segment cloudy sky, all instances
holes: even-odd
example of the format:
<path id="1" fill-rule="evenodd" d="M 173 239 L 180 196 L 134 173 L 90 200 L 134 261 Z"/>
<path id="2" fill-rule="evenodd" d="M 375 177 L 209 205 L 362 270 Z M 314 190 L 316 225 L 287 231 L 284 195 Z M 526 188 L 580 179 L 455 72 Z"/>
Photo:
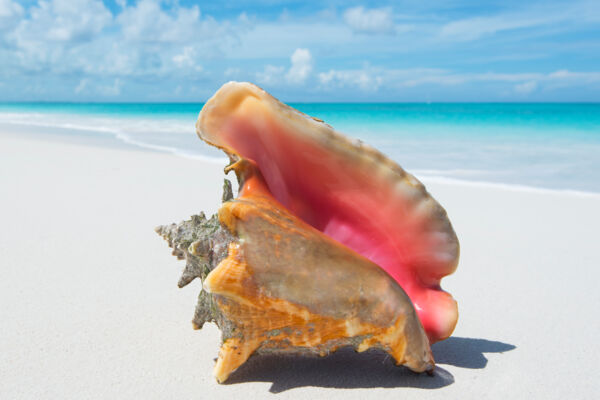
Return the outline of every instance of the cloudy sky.
<path id="1" fill-rule="evenodd" d="M 418 0 L 398 1 L 306 1 L 242 0 L 233 2 L 170 0 L 0 0 L 0 101 L 203 101 L 228 79 L 253 81 L 286 101 L 600 101 L 600 1 L 468 1 L 445 0 L 430 2 Z"/>

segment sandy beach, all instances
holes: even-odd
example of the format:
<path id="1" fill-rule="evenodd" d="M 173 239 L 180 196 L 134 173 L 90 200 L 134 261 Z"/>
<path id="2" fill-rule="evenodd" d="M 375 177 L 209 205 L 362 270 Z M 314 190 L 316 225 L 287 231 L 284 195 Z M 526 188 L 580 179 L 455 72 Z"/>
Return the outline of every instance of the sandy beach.
<path id="1" fill-rule="evenodd" d="M 595 364 L 599 353 L 600 313 L 598 230 L 600 223 L 600 197 L 553 192 L 524 191 L 424 181 L 429 191 L 445 206 L 461 242 L 461 259 L 457 272 L 443 281 L 443 285 L 459 302 L 460 320 L 452 338 L 432 346 L 438 367 L 434 376 L 416 375 L 404 368 L 395 367 L 386 355 L 377 351 L 360 354 L 344 350 L 324 359 L 284 357 L 255 357 L 237 371 L 225 385 L 218 385 L 211 374 L 221 338 L 214 324 L 194 332 L 190 324 L 200 281 L 178 290 L 176 283 L 184 263 L 172 257 L 166 243 L 152 230 L 156 225 L 180 221 L 198 212 L 214 213 L 221 202 L 222 166 L 164 154 L 124 148 L 70 142 L 66 139 L 1 131 L 0 136 L 0 269 L 2 278 L 0 282 L 0 398 L 182 399 L 281 398 L 319 399 L 410 398 L 478 399 L 563 398 L 590 399 L 600 396 L 600 376 Z"/>

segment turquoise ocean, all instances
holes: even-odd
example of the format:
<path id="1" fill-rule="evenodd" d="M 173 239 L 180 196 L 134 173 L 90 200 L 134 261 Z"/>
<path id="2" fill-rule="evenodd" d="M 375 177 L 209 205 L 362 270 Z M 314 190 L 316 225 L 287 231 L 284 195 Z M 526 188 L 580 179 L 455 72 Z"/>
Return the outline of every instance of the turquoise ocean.
<path id="1" fill-rule="evenodd" d="M 433 180 L 481 185 L 502 186 L 525 190 L 550 190 L 569 191 L 577 194 L 600 193 L 600 104 L 516 103 L 384 103 L 380 104 L 336 103 L 291 103 L 294 107 L 312 116 L 320 118 L 338 130 L 374 146 L 418 177 Z M 226 160 L 223 154 L 200 141 L 195 134 L 194 123 L 203 104 L 182 103 L 154 104 L 146 103 L 109 104 L 101 103 L 0 103 L 0 125 L 14 129 L 33 128 L 39 132 L 59 132 L 74 139 L 97 138 L 117 145 L 121 144 L 224 164 Z"/>

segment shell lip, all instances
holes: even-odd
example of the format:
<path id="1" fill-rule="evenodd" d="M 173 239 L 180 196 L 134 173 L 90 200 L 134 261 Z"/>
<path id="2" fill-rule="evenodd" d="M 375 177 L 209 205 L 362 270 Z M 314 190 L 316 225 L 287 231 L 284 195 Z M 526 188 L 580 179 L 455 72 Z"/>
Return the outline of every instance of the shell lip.
<path id="1" fill-rule="evenodd" d="M 444 316 L 422 314 L 428 310 L 426 295 L 413 301 L 427 327 L 429 339 L 432 343 L 450 336 L 456 325 L 458 314 L 455 300 L 448 294 L 440 289 L 439 282 L 441 278 L 454 272 L 458 265 L 459 251 L 459 242 L 444 209 L 431 197 L 421 182 L 406 172 L 397 164 L 375 149 L 358 141 L 349 139 L 319 120 L 308 116 L 280 102 L 261 88 L 249 83 L 228 82 L 204 105 L 195 127 L 198 135 L 205 142 L 222 150 L 229 155 L 231 162 L 224 172 L 234 170 L 240 182 L 240 189 L 247 176 L 248 168 L 241 168 L 248 162 L 254 163 L 265 178 L 266 184 L 275 199 L 295 215 L 327 234 L 325 226 L 312 218 L 311 212 L 301 215 L 308 207 L 294 208 L 296 199 L 285 193 L 289 185 L 289 181 L 282 181 L 272 178 L 278 174 L 264 169 L 268 158 L 272 156 L 265 153 L 268 149 L 257 150 L 252 154 L 240 147 L 238 143 L 226 140 L 224 132 L 231 128 L 224 125 L 242 107 L 253 102 L 263 105 L 259 110 L 267 113 L 269 118 L 279 124 L 283 119 L 299 132 L 297 138 L 304 134 L 311 140 L 318 142 L 335 154 L 350 154 L 359 152 L 365 156 L 355 160 L 354 164 L 366 163 L 372 167 L 372 177 L 386 176 L 398 186 L 407 203 L 411 202 L 423 206 L 421 212 L 435 220 L 438 225 L 432 227 L 443 233 L 446 243 L 440 253 L 449 259 L 439 271 L 432 270 L 424 275 L 417 271 L 415 275 L 425 290 L 432 290 L 439 299 L 435 301 L 446 309 Z M 405 286 L 402 282 L 402 271 L 389 271 L 385 265 L 386 261 L 373 257 L 372 260 L 393 276 L 402 287 L 407 289 L 412 298 L 411 285 Z M 262 143 L 259 136 L 245 139 L 244 126 L 237 134 L 236 138 Z M 372 205 L 355 212 L 376 212 Z M 296 149 L 292 148 L 286 158 L 294 158 Z M 362 252 L 342 240 L 341 243 L 362 254 Z M 354 165 L 349 165 L 343 169 L 351 169 Z M 265 130 L 265 123 L 266 119 L 260 129 Z M 326 196 L 332 190 L 326 190 Z"/>

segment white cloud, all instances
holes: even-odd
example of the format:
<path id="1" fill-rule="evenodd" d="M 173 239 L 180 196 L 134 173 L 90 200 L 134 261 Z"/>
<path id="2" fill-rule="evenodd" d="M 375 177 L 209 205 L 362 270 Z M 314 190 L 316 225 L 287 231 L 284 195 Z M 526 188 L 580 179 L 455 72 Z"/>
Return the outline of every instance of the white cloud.
<path id="1" fill-rule="evenodd" d="M 61 42 L 78 42 L 91 40 L 93 36 L 101 32 L 111 21 L 112 15 L 100 0 L 83 0 L 74 2 L 69 0 L 54 0 L 47 2 L 42 1 L 30 10 L 30 18 L 22 21 L 15 33 L 17 41 L 20 45 L 27 45 L 36 42 L 56 41 Z"/>
<path id="2" fill-rule="evenodd" d="M 276 85 L 280 84 L 284 75 L 285 68 L 280 66 L 267 65 L 262 72 L 256 73 L 256 78 L 259 83 L 270 86 L 272 85 Z"/>
<path id="3" fill-rule="evenodd" d="M 573 73 L 568 71 L 569 70 L 558 70 L 550 74 L 551 77 L 556 78 L 567 78 L 573 75 Z"/>
<path id="4" fill-rule="evenodd" d="M 5 17 L 18 16 L 23 13 L 23 8 L 17 3 L 10 0 L 0 0 L 0 17 Z"/>
<path id="5" fill-rule="evenodd" d="M 383 82 L 383 78 L 380 76 L 375 76 L 370 72 L 363 70 L 330 70 L 327 72 L 319 73 L 318 77 L 321 84 L 325 87 L 355 87 L 365 91 L 377 91 Z"/>
<path id="6" fill-rule="evenodd" d="M 400 69 L 390 69 L 378 67 L 369 67 L 359 70 L 330 70 L 329 72 L 319 74 L 320 82 L 326 86 L 336 85 L 340 87 L 348 86 L 352 87 L 356 87 L 364 91 L 377 91 L 383 86 L 391 88 L 418 86 L 425 83 L 448 84 L 454 84 L 459 79 L 456 77 L 452 77 L 448 71 L 440 69 L 426 68 Z"/>
<path id="7" fill-rule="evenodd" d="M 530 93 L 538 89 L 541 85 L 548 84 L 555 84 L 559 83 L 571 85 L 578 85 L 590 83 L 600 82 L 600 72 L 573 72 L 566 70 L 560 70 L 550 73 L 495 73 L 491 72 L 485 73 L 457 73 L 450 71 L 430 69 L 422 69 L 420 70 L 414 70 L 411 74 L 408 70 L 402 71 L 387 71 L 386 80 L 394 83 L 400 86 L 414 87 L 426 84 L 451 85 L 459 85 L 474 82 L 497 82 L 516 83 L 513 87 L 514 91 L 521 94 L 525 94 Z M 389 79 L 393 75 L 398 79 Z"/>
<path id="8" fill-rule="evenodd" d="M 192 46 L 185 46 L 182 52 L 172 57 L 172 61 L 180 68 L 189 68 L 194 70 L 198 72 L 202 71 L 202 66 L 196 63 L 196 59 L 195 50 Z"/>
<path id="9" fill-rule="evenodd" d="M 238 17 L 237 19 L 237 23 L 240 24 L 251 24 L 250 19 L 247 14 L 246 12 L 242 12 Z"/>
<path id="10" fill-rule="evenodd" d="M 470 18 L 450 22 L 446 14 L 426 14 L 408 9 L 403 16 L 390 8 L 355 7 L 342 9 L 341 15 L 332 8 L 308 17 L 288 13 L 285 21 L 244 13 L 219 21 L 202 12 L 204 8 L 176 0 L 114 0 L 118 6 L 110 12 L 102 0 L 0 0 L 0 81 L 4 82 L 3 93 L 17 92 L 14 88 L 32 87 L 30 94 L 64 90 L 62 94 L 93 97 L 98 94 L 113 96 L 117 93 L 142 97 L 148 94 L 175 93 L 188 97 L 197 86 L 197 96 L 204 95 L 208 80 L 256 79 L 261 85 L 282 87 L 289 96 L 319 98 L 320 93 L 352 93 L 356 90 L 364 92 L 361 97 L 375 99 L 386 93 L 392 98 L 399 92 L 406 97 L 423 92 L 477 92 L 485 84 L 490 91 L 507 93 L 517 98 L 527 92 L 538 95 L 563 87 L 583 87 L 586 94 L 598 88 L 600 72 L 581 72 L 566 70 L 547 71 L 555 65 L 551 60 L 576 54 L 593 54 L 597 44 L 582 29 L 594 33 L 596 28 L 590 22 L 599 18 L 597 2 L 559 4 L 555 2 L 543 6 L 523 6 L 508 12 L 485 15 L 469 13 Z M 465 54 L 456 62 L 454 71 L 429 68 L 416 68 L 420 65 L 443 65 L 449 54 Z M 475 47 L 459 42 L 488 36 L 505 32 L 501 41 Z M 414 29 L 400 42 L 395 35 L 403 28 L 402 20 L 414 25 Z M 522 59 L 523 48 L 536 50 L 535 62 L 519 64 Z M 548 34 L 560 35 L 562 31 L 570 34 L 569 38 L 549 42 Z M 521 65 L 527 68 L 525 73 L 503 73 L 501 69 L 514 71 Z M 522 35 L 505 34 L 517 29 L 529 29 Z M 379 67 L 360 62 L 381 60 Z M 514 57 L 514 62 L 501 64 L 498 60 L 509 60 Z M 406 65 L 408 69 L 394 69 L 394 65 Z M 500 72 L 483 72 L 495 68 Z M 162 85 L 161 91 L 150 89 Z"/>
<path id="11" fill-rule="evenodd" d="M 123 85 L 123 84 L 119 78 L 115 79 L 112 85 L 100 86 L 98 87 L 98 91 L 102 94 L 106 96 L 110 96 L 112 97 L 117 96 L 121 93 L 121 89 Z"/>
<path id="12" fill-rule="evenodd" d="M 290 58 L 291 64 L 289 70 L 282 66 L 266 65 L 264 70 L 256 73 L 256 78 L 259 83 L 268 86 L 273 86 L 285 84 L 292 85 L 298 85 L 304 83 L 311 75 L 313 68 L 313 59 L 309 49 L 299 48 L 294 51 Z"/>
<path id="13" fill-rule="evenodd" d="M 451 71 L 436 69 L 415 69 L 413 76 L 406 76 L 401 82 L 402 86 L 413 87 L 425 84 L 456 85 L 477 81 L 482 82 L 520 82 L 527 80 L 543 79 L 543 75 L 538 73 L 495 73 L 491 72 L 485 73 L 456 73 Z"/>
<path id="14" fill-rule="evenodd" d="M 451 22 L 443 26 L 441 30 L 441 36 L 447 38 L 461 40 L 473 40 L 478 38 L 487 34 L 493 34 L 497 32 L 522 28 L 527 28 L 549 22 L 547 18 L 525 18 L 518 16 L 499 15 L 501 16 L 481 17 L 475 17 Z"/>
<path id="15" fill-rule="evenodd" d="M 353 31 L 360 33 L 365 33 L 378 34 L 385 33 L 389 34 L 394 32 L 395 28 L 392 16 L 392 12 L 390 8 L 368 9 L 360 6 L 346 10 L 343 16 L 346 23 Z"/>
<path id="16" fill-rule="evenodd" d="M 414 87 L 426 84 L 453 85 L 463 84 L 466 80 L 465 76 L 459 74 L 455 75 L 442 73 L 434 73 L 428 74 L 417 74 L 417 76 L 405 79 L 400 82 L 402 86 L 410 87 Z"/>
<path id="17" fill-rule="evenodd" d="M 291 57 L 291 66 L 289 70 L 286 75 L 287 81 L 293 84 L 300 84 L 305 82 L 309 75 L 312 71 L 313 65 L 313 61 L 311 53 L 308 49 L 299 48 L 294 51 Z"/>
<path id="18" fill-rule="evenodd" d="M 596 82 L 600 81 L 600 72 L 592 71 L 594 72 L 574 72 L 566 70 L 558 70 L 554 72 L 547 75 L 549 79 L 579 80 L 586 82 Z"/>
<path id="19" fill-rule="evenodd" d="M 53 0 L 46 2 L 42 1 L 28 10 L 28 17 L 20 19 L 18 25 L 7 36 L 14 53 L 11 61 L 18 63 L 21 68 L 31 71 L 53 70 L 57 72 L 63 72 L 71 68 L 75 62 L 69 57 L 76 53 L 81 54 L 84 44 L 88 44 L 111 23 L 112 16 L 100 0 L 85 0 L 74 2 L 67 0 Z"/>
<path id="20" fill-rule="evenodd" d="M 16 71 L 65 75 L 75 74 L 82 78 L 91 77 L 106 78 L 179 76 L 196 79 L 202 68 L 202 61 L 219 56 L 238 43 L 238 32 L 251 26 L 248 18 L 242 14 L 234 23 L 228 21 L 216 22 L 212 17 L 203 17 L 197 6 L 185 7 L 173 2 L 168 9 L 161 6 L 158 0 L 142 0 L 129 6 L 123 0 L 118 4 L 124 8 L 115 17 L 100 0 L 40 0 L 25 12 L 22 7 L 9 0 L 0 0 L 0 32 L 7 15 L 13 25 L 0 41 L 0 51 L 3 39 L 9 44 L 0 56 L 4 61 L 0 64 L 5 71 L 10 67 Z M 87 91 L 100 86 L 88 85 Z M 116 92 L 112 89 L 104 92 Z"/>
<path id="21" fill-rule="evenodd" d="M 125 8 L 117 17 L 115 22 L 119 29 L 119 42 L 110 46 L 109 53 L 119 60 L 119 69 L 115 63 L 105 66 L 105 70 L 111 70 L 116 74 L 130 75 L 163 76 L 175 73 L 180 74 L 189 73 L 188 77 L 195 77 L 202 69 L 203 61 L 224 55 L 225 49 L 235 46 L 238 41 L 238 32 L 249 27 L 248 18 L 244 15 L 240 16 L 235 24 L 228 21 L 218 22 L 209 16 L 202 16 L 198 6 L 184 7 L 175 2 L 168 11 L 163 9 L 157 0 L 142 0 L 134 5 Z"/>
<path id="22" fill-rule="evenodd" d="M 513 84 L 512 89 L 519 94 L 529 94 L 541 88 L 563 87 L 600 82 L 600 72 L 573 72 L 566 70 L 561 70 L 550 73 L 460 73 L 447 70 L 427 68 L 405 69 L 389 69 L 372 67 L 362 69 L 352 70 L 332 70 L 318 73 L 318 79 L 323 89 L 336 88 L 355 88 L 365 91 L 377 91 L 382 88 L 394 90 L 405 88 L 413 88 L 424 85 L 451 86 L 465 85 L 472 83 L 508 83 Z"/>
<path id="23" fill-rule="evenodd" d="M 228 67 L 224 72 L 224 76 L 228 78 L 232 78 L 240 75 L 242 71 L 241 70 L 241 69 L 233 67 Z"/>
<path id="24" fill-rule="evenodd" d="M 515 85 L 514 90 L 518 93 L 523 94 L 527 94 L 531 93 L 536 90 L 538 85 L 536 81 L 527 81 L 529 82 L 524 82 L 520 84 Z"/>
<path id="25" fill-rule="evenodd" d="M 115 97 L 121 94 L 121 90 L 123 86 L 123 82 L 118 78 L 114 79 L 111 83 L 100 82 L 91 80 L 92 79 L 84 78 L 79 81 L 77 86 L 75 87 L 74 92 L 76 95 L 89 94 L 99 94 L 103 96 L 111 97 Z"/>
<path id="26" fill-rule="evenodd" d="M 89 84 L 89 79 L 85 78 L 83 80 L 82 78 L 77 86 L 74 90 L 75 94 L 79 94 L 85 91 Z"/>
<path id="27" fill-rule="evenodd" d="M 171 43 L 184 41 L 192 33 L 196 31 L 199 24 L 200 11 L 197 5 L 190 8 L 179 7 L 172 15 L 164 11 L 157 0 L 141 0 L 134 6 L 125 8 L 118 16 L 117 21 L 120 26 L 124 39 L 135 42 L 150 42 Z"/>
<path id="28" fill-rule="evenodd" d="M 24 11 L 22 6 L 15 2 L 11 0 L 0 0 L 0 32 L 5 30 L 9 30 L 13 28 L 18 22 Z"/>
<path id="29" fill-rule="evenodd" d="M 491 15 L 472 17 L 450 22 L 442 27 L 440 34 L 444 38 L 456 40 L 474 40 L 484 36 L 517 29 L 546 28 L 553 33 L 564 28 L 570 24 L 580 25 L 584 23 L 593 23 L 600 20 L 598 2 L 585 1 L 574 1 L 567 3 L 556 2 L 541 3 L 537 5 L 521 7 L 519 10 Z"/>
<path id="30" fill-rule="evenodd" d="M 356 38 L 349 34 L 348 29 L 345 25 L 331 20 L 309 19 L 300 21 L 294 20 L 284 23 L 263 21 L 257 24 L 242 35 L 240 35 L 241 45 L 237 47 L 234 56 L 238 59 L 247 59 L 254 60 L 258 58 L 275 59 L 289 53 L 290 49 L 303 48 L 317 48 L 330 50 L 333 46 L 337 49 L 343 48 L 351 48 L 356 51 L 357 47 Z"/>

